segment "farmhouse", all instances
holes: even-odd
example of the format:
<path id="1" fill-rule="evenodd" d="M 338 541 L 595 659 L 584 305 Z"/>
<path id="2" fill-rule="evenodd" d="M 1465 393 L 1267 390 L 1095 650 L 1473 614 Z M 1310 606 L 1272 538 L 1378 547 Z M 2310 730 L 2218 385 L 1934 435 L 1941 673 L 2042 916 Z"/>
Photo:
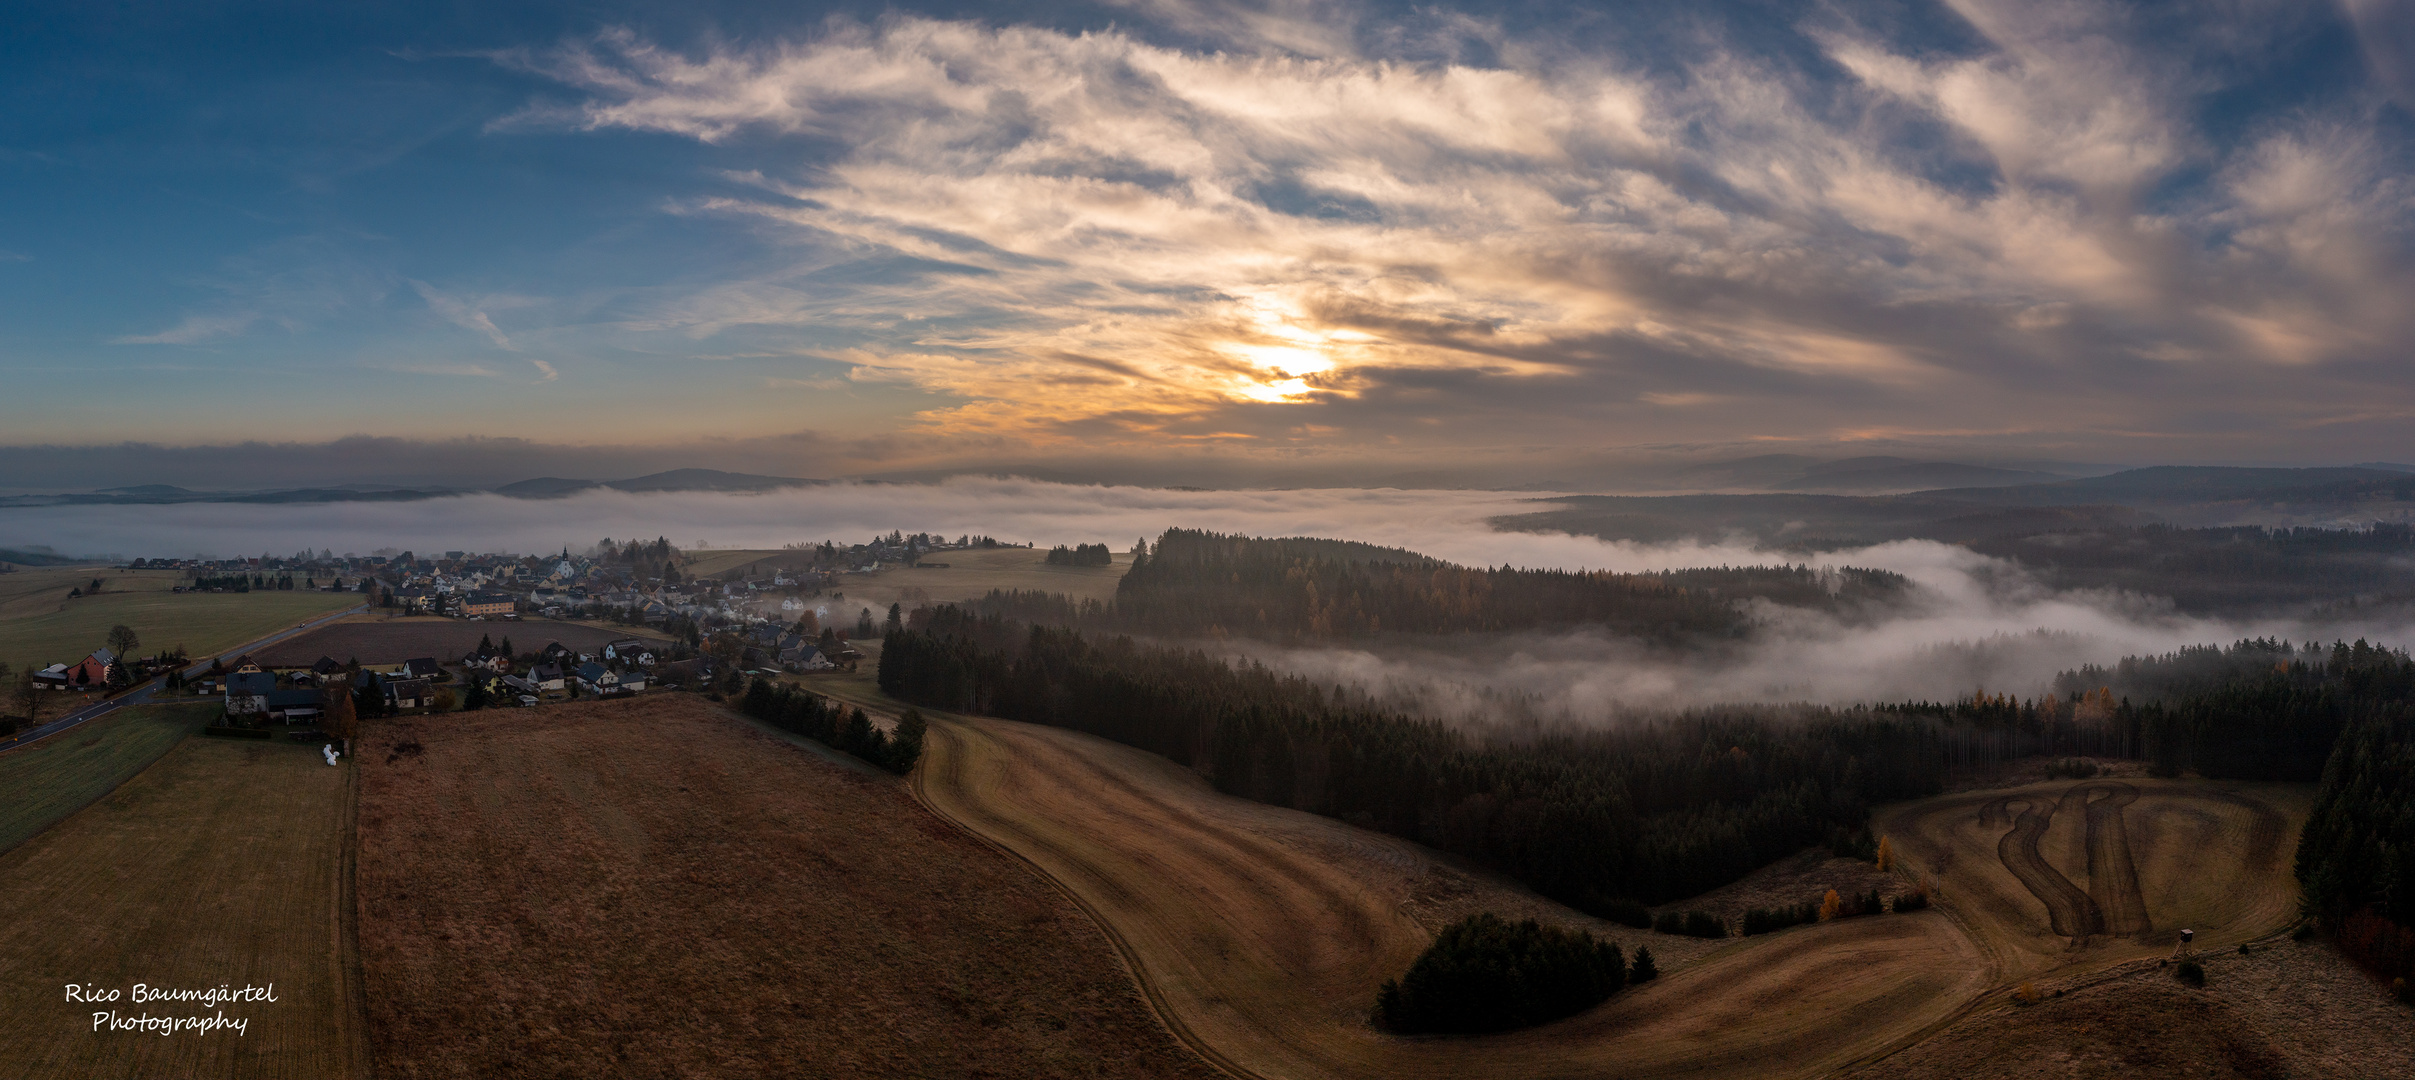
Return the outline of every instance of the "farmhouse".
<path id="1" fill-rule="evenodd" d="M 441 668 L 438 661 L 431 657 L 421 657 L 407 660 L 403 666 L 402 673 L 413 679 L 433 679 L 441 675 Z"/>
<path id="2" fill-rule="evenodd" d="M 592 694 L 599 695 L 623 691 L 622 677 L 599 663 L 590 662 L 580 666 L 576 672 L 580 686 Z"/>
<path id="3" fill-rule="evenodd" d="M 528 677 L 540 690 L 558 692 L 566 688 L 565 673 L 560 665 L 552 663 L 543 663 L 533 667 Z"/>
<path id="4" fill-rule="evenodd" d="M 275 675 L 255 670 L 230 674 L 225 680 L 224 702 L 228 716 L 265 716 L 270 710 L 270 695 L 278 691 Z"/>
<path id="5" fill-rule="evenodd" d="M 100 649 L 73 665 L 56 664 L 34 675 L 35 685 L 41 688 L 86 690 L 94 686 L 105 686 L 111 669 L 118 663 L 115 655 L 106 649 Z"/>
<path id="6" fill-rule="evenodd" d="M 431 691 L 428 682 L 418 679 L 393 679 L 385 682 L 384 689 L 389 707 L 399 710 L 423 707 L 432 703 Z"/>
<path id="7" fill-rule="evenodd" d="M 516 609 L 515 599 L 508 594 L 494 593 L 472 593 L 461 599 L 458 610 L 460 614 L 475 617 L 498 617 L 513 614 Z"/>

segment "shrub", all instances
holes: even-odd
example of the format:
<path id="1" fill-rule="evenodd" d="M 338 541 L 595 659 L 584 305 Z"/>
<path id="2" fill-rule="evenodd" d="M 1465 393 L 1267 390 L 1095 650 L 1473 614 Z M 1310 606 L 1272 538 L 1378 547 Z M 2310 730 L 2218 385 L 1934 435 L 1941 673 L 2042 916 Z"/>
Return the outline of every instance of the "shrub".
<path id="1" fill-rule="evenodd" d="M 1680 913 L 1673 910 L 1660 914 L 1653 923 L 1653 928 L 1656 932 L 1673 935 L 1678 935 L 1684 933 L 1684 916 Z"/>
<path id="2" fill-rule="evenodd" d="M 1685 915 L 1681 932 L 1687 936 L 1702 938 L 1724 938 L 1728 936 L 1728 926 L 1723 920 L 1711 914 L 1699 911 L 1688 911 Z"/>
<path id="3" fill-rule="evenodd" d="M 2101 771 L 2100 767 L 2095 763 L 2082 758 L 2073 757 L 2054 760 L 2047 764 L 2045 772 L 2048 777 L 2054 779 L 2084 779 L 2096 777 Z"/>
<path id="4" fill-rule="evenodd" d="M 1821 922 L 1830 921 L 1844 916 L 1842 896 L 1835 890 L 1830 888 L 1825 894 L 1816 915 Z"/>
<path id="5" fill-rule="evenodd" d="M 1639 946 L 1636 951 L 1627 979 L 1629 985 L 1638 985 L 1654 980 L 1658 974 L 1656 963 L 1648 948 Z"/>
<path id="6" fill-rule="evenodd" d="M 2196 960 L 2182 960 L 2176 967 L 2175 976 L 2182 982 L 2194 987 L 2203 987 L 2206 981 L 2203 968 Z"/>
<path id="7" fill-rule="evenodd" d="M 1819 905 L 1816 901 L 1797 905 L 1749 909 L 1743 917 L 1741 931 L 1746 936 L 1758 935 L 1818 920 Z"/>
<path id="8" fill-rule="evenodd" d="M 1872 862 L 1877 859 L 1877 846 L 1875 841 L 1865 829 L 1849 832 L 1840 826 L 1832 828 L 1829 841 L 1830 850 L 1834 856 Z"/>
<path id="9" fill-rule="evenodd" d="M 1905 913 L 1922 910 L 1929 906 L 1929 897 L 1924 893 L 1915 891 L 1896 896 L 1892 902 L 1892 910 L 1896 913 Z"/>
<path id="10" fill-rule="evenodd" d="M 2014 992 L 2012 996 L 2013 1000 L 2017 1005 L 2026 1006 L 2037 1004 L 2042 998 L 2033 983 L 2023 983 Z"/>
<path id="11" fill-rule="evenodd" d="M 1401 1033 L 1478 1033 L 1510 1030 L 1560 1019 L 1591 1008 L 1624 987 L 1627 968 L 1619 947 L 1582 932 L 1546 927 L 1531 919 L 1513 924 L 1487 912 L 1461 920 L 1444 929 L 1399 980 L 1388 980 L 1380 991 L 1374 1017 L 1376 1024 Z"/>

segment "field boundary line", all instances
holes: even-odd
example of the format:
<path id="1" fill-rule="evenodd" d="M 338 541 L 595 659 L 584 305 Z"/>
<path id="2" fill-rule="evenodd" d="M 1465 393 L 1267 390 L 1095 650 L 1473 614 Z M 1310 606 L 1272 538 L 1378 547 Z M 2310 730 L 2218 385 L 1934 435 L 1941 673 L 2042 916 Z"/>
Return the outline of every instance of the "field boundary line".
<path id="1" fill-rule="evenodd" d="M 934 816 L 983 845 L 999 852 L 1030 870 L 1078 907 L 1113 947 L 1152 1012 L 1171 1035 L 1213 1067 L 1239 1080 L 1272 1080 L 1210 1046 L 1178 1018 L 1158 987 L 1146 975 L 1136 950 L 1096 907 L 1035 861 L 944 811 L 929 796 L 924 786 L 931 763 L 927 748 L 923 761 L 917 765 L 908 786 L 915 801 Z M 933 731 L 946 727 L 976 728 L 970 719 L 934 717 Z M 962 733 L 950 733 L 962 741 Z"/>

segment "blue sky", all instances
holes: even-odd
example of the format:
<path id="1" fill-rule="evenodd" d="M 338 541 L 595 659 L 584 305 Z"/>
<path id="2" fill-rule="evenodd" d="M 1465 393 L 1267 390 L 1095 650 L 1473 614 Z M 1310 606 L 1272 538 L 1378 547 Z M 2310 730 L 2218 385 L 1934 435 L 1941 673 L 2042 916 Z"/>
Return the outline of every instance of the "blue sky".
<path id="1" fill-rule="evenodd" d="M 1546 466 L 1683 454 L 1916 452 L 1995 460 L 2307 463 L 2402 458 L 2415 403 L 2411 150 L 2415 22 L 2407 4 L 1921 3 L 1409 6 L 1137 0 L 1087 5 L 16 5 L 0 48 L 0 446 L 261 443 L 340 482 L 362 445 L 445 444 L 429 461 L 595 446 L 626 460 L 822 475 L 1019 462 Z"/>

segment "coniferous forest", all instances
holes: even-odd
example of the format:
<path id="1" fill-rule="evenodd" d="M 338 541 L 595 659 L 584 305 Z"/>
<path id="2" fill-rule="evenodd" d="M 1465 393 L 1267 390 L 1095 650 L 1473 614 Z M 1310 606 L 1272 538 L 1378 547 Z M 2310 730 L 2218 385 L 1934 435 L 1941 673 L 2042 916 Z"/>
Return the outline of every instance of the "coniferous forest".
<path id="1" fill-rule="evenodd" d="M 1488 912 L 1468 917 L 1445 928 L 1399 980 L 1388 980 L 1379 993 L 1374 1018 L 1378 1025 L 1403 1034 L 1497 1032 L 1549 1022 L 1587 1010 L 1621 990 L 1628 981 L 1627 963 L 1619 947 L 1585 933 L 1543 926 L 1531 919 L 1512 924 Z"/>
<path id="2" fill-rule="evenodd" d="M 2085 753 L 2179 763 L 2210 776 L 2311 780 L 2348 718 L 2409 701 L 2408 683 L 2371 674 L 2405 657 L 2360 645 L 2273 662 L 2275 643 L 2249 641 L 2221 651 L 2228 677 L 2174 682 L 2172 695 L 2144 703 L 2112 698 L 2107 688 L 2027 701 L 1981 695 L 1955 702 L 1852 707 L 1738 706 L 1696 710 L 1604 729 L 1571 729 L 1509 738 L 1392 712 L 1362 694 L 1183 649 L 1018 622 L 950 606 L 917 612 L 912 625 L 887 637 L 878 673 L 883 690 L 903 701 L 1079 730 L 1157 753 L 1201 772 L 1222 792 L 1338 818 L 1486 862 L 1561 902 L 1601 915 L 1699 894 L 1812 844 L 1863 831 L 1871 804 L 1934 794 L 1958 771 L 2044 753 Z M 2130 664 L 2142 677 L 2206 664 L 2195 652 Z M 2224 748 L 2253 738 L 2290 752 L 2237 753 Z"/>

